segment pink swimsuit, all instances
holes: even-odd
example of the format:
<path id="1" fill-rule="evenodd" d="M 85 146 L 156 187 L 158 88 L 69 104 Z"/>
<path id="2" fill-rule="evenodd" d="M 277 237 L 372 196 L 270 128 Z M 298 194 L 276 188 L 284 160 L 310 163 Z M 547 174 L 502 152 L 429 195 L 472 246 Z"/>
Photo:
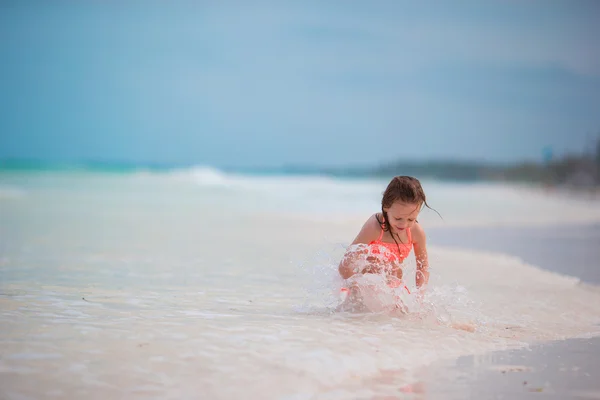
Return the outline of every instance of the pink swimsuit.
<path id="1" fill-rule="evenodd" d="M 373 254 L 381 254 L 382 251 L 380 246 L 382 246 L 387 250 L 386 257 L 389 262 L 395 262 L 402 263 L 404 260 L 410 253 L 413 247 L 412 237 L 410 229 L 407 229 L 408 243 L 390 243 L 381 241 L 384 233 L 383 227 L 377 240 L 371 241 L 369 245 Z"/>
<path id="2" fill-rule="evenodd" d="M 411 230 L 407 228 L 408 243 L 393 243 L 383 242 L 382 240 L 384 232 L 383 227 L 378 238 L 378 239 L 370 242 L 369 245 L 371 253 L 378 255 L 384 253 L 388 262 L 396 262 L 401 264 L 411 252 L 413 245 Z M 387 285 L 393 288 L 396 288 L 404 284 L 398 279 L 393 279 Z M 342 288 L 342 292 L 348 292 L 349 288 Z M 404 285 L 405 290 L 410 294 L 409 289 Z M 384 249 L 380 248 L 384 246 Z"/>

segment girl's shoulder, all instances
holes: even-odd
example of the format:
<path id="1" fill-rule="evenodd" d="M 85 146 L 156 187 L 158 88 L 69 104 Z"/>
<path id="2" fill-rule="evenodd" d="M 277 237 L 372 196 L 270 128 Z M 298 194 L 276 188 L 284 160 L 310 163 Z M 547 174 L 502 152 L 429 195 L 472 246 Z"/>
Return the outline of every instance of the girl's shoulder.
<path id="1" fill-rule="evenodd" d="M 381 224 L 379 221 L 383 221 L 383 216 L 379 213 L 375 213 L 369 217 L 363 225 L 360 231 L 357 236 L 353 242 L 353 244 L 362 243 L 369 243 L 374 240 L 378 238 L 381 230 L 382 229 Z"/>
<path id="2" fill-rule="evenodd" d="M 378 212 L 379 213 L 375 213 L 367 220 L 366 224 L 370 224 L 370 228 L 377 232 L 378 235 L 380 231 L 384 226 L 384 217 L 382 213 Z"/>

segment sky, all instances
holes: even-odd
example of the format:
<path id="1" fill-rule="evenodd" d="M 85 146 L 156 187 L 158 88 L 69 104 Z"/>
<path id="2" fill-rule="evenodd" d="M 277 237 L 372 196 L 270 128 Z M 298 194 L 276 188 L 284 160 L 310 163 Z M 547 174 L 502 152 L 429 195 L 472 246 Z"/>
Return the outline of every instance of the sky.
<path id="1" fill-rule="evenodd" d="M 431 2 L 387 1 L 207 1 L 189 2 L 4 1 L 0 3 L 0 158 L 29 158 L 56 161 L 96 160 L 229 166 L 326 165 L 367 165 L 399 160 L 415 161 L 435 159 L 504 162 L 541 159 L 544 148 L 550 146 L 556 155 L 581 151 L 600 136 L 600 1 L 528 0 Z"/>

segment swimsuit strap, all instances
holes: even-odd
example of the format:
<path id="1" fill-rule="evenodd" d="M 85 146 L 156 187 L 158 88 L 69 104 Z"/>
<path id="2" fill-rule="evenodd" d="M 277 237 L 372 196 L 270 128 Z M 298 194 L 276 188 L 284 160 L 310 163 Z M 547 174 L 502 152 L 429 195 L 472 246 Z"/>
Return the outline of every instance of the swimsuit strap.
<path id="1" fill-rule="evenodd" d="M 385 218 L 383 223 L 380 223 L 381 230 L 378 238 L 377 241 L 381 241 L 383 237 L 384 231 L 383 226 L 384 228 L 385 222 Z M 382 213 L 382 218 L 384 218 L 383 215 Z"/>
<path id="2" fill-rule="evenodd" d="M 407 230 L 408 242 L 408 244 L 411 244 L 412 242 L 412 237 L 411 230 L 409 227 Z"/>
<path id="3" fill-rule="evenodd" d="M 377 240 L 377 241 L 381 241 L 383 237 L 384 231 L 383 227 L 382 226 L 380 234 Z"/>

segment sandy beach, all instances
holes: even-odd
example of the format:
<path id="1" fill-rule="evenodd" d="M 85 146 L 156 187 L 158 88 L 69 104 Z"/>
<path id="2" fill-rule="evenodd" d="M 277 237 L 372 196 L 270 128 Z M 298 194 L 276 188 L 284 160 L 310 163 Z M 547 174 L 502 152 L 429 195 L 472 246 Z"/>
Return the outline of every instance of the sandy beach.
<path id="1" fill-rule="evenodd" d="M 586 225 L 570 225 L 572 224 L 526 227 L 462 228 L 433 228 L 428 230 L 429 241 L 432 245 L 457 247 L 469 249 L 496 252 L 509 254 L 520 258 L 524 261 L 541 267 L 547 270 L 579 278 L 583 282 L 595 284 L 600 284 L 600 223 L 594 223 Z"/>
<path id="2" fill-rule="evenodd" d="M 575 339 L 532 346 L 528 349 L 497 352 L 479 356 L 462 357 L 454 362 L 442 363 L 430 367 L 423 373 L 423 377 L 419 384 L 410 386 L 413 392 L 417 394 L 416 398 L 437 399 L 530 399 L 538 398 L 565 399 L 600 399 L 600 374 L 597 367 L 597 361 L 600 356 L 600 338 L 592 339 Z"/>

